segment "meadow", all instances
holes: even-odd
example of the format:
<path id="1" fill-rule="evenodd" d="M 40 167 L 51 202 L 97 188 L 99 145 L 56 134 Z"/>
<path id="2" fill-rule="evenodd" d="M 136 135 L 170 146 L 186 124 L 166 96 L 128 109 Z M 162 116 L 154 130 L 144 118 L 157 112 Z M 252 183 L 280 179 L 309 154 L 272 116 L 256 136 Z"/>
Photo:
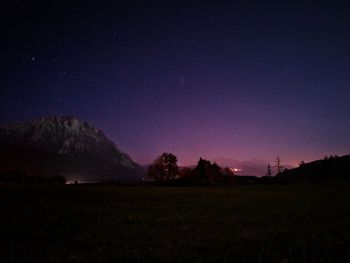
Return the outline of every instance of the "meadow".
<path id="1" fill-rule="evenodd" d="M 350 260 L 350 184 L 280 186 L 182 187 L 173 187 L 93 185 L 0 185 L 0 242 L 1 262 L 233 262 L 345 262 Z"/>

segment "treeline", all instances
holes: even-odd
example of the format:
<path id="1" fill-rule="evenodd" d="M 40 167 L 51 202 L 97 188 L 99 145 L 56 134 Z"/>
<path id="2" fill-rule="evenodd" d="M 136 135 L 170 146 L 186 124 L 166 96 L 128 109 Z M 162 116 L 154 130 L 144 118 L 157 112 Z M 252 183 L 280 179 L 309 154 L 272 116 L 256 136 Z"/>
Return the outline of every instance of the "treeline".
<path id="1" fill-rule="evenodd" d="M 228 167 L 222 168 L 218 165 L 202 158 L 199 159 L 197 166 L 192 169 L 187 167 L 180 169 L 177 164 L 177 158 L 174 154 L 170 153 L 163 153 L 162 155 L 158 156 L 156 160 L 149 166 L 148 171 L 148 177 L 151 178 L 154 183 L 160 185 L 204 185 L 225 184 L 229 184 L 233 183 L 234 178 L 234 174 L 232 170 Z"/>
<path id="2" fill-rule="evenodd" d="M 159 185 L 223 185 L 228 184 L 232 185 L 269 184 L 305 184 L 314 183 L 333 182 L 350 181 L 350 155 L 339 157 L 335 156 L 327 157 L 323 160 L 314 161 L 309 163 L 301 162 L 298 168 L 290 169 L 282 168 L 279 157 L 277 159 L 277 174 L 274 176 L 271 175 L 271 167 L 268 163 L 266 176 L 261 177 L 251 176 L 238 176 L 234 174 L 234 170 L 229 167 L 222 168 L 217 164 L 204 159 L 200 158 L 197 164 L 194 168 L 185 167 L 180 169 L 177 164 L 177 157 L 171 153 L 164 153 L 157 157 L 148 169 L 148 176 L 154 184 Z"/>
<path id="3" fill-rule="evenodd" d="M 14 171 L 9 171 L 1 173 L 0 174 L 0 184 L 66 184 L 66 178 L 60 175 L 55 175 L 50 177 L 34 176 L 29 176 L 22 172 L 23 171 L 16 170 L 12 170 Z"/>

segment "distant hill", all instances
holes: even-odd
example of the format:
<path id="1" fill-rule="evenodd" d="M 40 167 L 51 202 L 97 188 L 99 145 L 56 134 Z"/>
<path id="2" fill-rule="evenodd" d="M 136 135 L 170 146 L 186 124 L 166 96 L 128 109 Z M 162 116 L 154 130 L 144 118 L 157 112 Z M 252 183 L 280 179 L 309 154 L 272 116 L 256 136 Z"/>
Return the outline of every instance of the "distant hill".
<path id="1" fill-rule="evenodd" d="M 234 173 L 237 175 L 251 175 L 261 177 L 261 176 L 265 176 L 267 172 L 267 161 L 262 160 L 258 159 L 254 159 L 249 161 L 240 161 L 235 159 L 222 157 L 212 160 L 222 167 L 225 167 L 236 168 L 240 170 Z M 293 166 L 287 164 L 283 166 L 288 169 L 294 168 Z M 275 172 L 277 171 L 272 171 Z"/>
<path id="2" fill-rule="evenodd" d="M 69 180 L 77 180 L 83 182 L 120 181 L 135 181 L 142 177 L 142 168 L 136 163 L 126 154 L 119 150 L 114 143 L 107 138 L 102 131 L 87 123 L 70 116 L 66 116 L 60 117 L 53 116 L 45 118 L 38 119 L 27 123 L 10 125 L 0 128 L 0 172 L 4 172 L 12 170 L 19 170 L 29 175 L 50 176 L 57 174 L 63 175 Z"/>
<path id="3" fill-rule="evenodd" d="M 308 163 L 303 164 L 297 168 L 287 170 L 283 172 L 275 177 L 275 181 L 279 183 L 318 183 L 329 182 L 350 181 L 350 155 L 346 155 L 341 157 L 332 157 L 322 160 L 318 160 Z"/>

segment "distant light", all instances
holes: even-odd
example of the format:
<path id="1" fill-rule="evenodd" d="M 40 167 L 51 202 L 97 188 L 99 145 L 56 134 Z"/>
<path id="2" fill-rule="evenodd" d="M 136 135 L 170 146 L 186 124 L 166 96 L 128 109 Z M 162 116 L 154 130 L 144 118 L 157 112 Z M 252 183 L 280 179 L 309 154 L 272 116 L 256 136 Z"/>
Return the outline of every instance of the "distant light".
<path id="1" fill-rule="evenodd" d="M 242 171 L 242 169 L 236 168 L 231 168 L 229 169 L 233 172 L 238 172 Z"/>

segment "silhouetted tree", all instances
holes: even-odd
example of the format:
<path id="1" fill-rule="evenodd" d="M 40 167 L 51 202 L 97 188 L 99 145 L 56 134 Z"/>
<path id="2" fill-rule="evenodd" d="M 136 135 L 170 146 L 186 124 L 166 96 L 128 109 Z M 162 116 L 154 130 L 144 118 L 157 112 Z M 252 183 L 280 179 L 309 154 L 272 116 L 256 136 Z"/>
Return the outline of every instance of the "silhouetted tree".
<path id="1" fill-rule="evenodd" d="M 8 171 L 1 174 L 0 175 L 0 183 L 7 184 L 64 184 L 66 183 L 66 179 L 62 176 L 61 175 L 57 175 L 52 177 L 47 177 L 39 175 L 33 175 L 29 176 L 24 173 L 21 171 L 13 170 L 15 171 Z"/>
<path id="2" fill-rule="evenodd" d="M 211 163 L 210 171 L 209 171 L 212 182 L 219 183 L 223 183 L 225 178 L 222 172 L 222 169 L 215 161 L 212 165 Z"/>
<path id="3" fill-rule="evenodd" d="M 299 167 L 303 166 L 304 165 L 306 164 L 304 163 L 306 162 L 302 161 L 299 163 Z"/>
<path id="4" fill-rule="evenodd" d="M 211 180 L 210 176 L 208 172 L 209 169 L 211 165 L 210 161 L 200 158 L 195 169 L 194 168 L 194 172 L 198 173 L 198 176 L 201 184 L 208 184 Z"/>
<path id="5" fill-rule="evenodd" d="M 157 157 L 155 161 L 149 166 L 148 171 L 148 175 L 156 181 L 174 179 L 178 173 L 177 157 L 174 154 L 165 152 L 161 155 Z"/>
<path id="6" fill-rule="evenodd" d="M 215 163 L 211 164 L 211 162 L 202 158 L 200 158 L 196 166 L 193 171 L 193 177 L 197 184 L 207 185 L 210 184 L 214 183 L 223 182 L 224 179 L 221 167 Z"/>
<path id="7" fill-rule="evenodd" d="M 230 167 L 226 167 L 223 169 L 223 173 L 228 176 L 235 176 L 234 172 Z"/>
<path id="8" fill-rule="evenodd" d="M 162 168 L 158 163 L 157 165 L 154 161 L 154 163 L 148 166 L 148 171 L 147 173 L 148 177 L 152 178 L 154 181 L 158 181 L 163 177 L 162 172 Z"/>
<path id="9" fill-rule="evenodd" d="M 192 169 L 188 167 L 184 167 L 180 169 L 179 172 L 179 177 L 182 178 L 191 176 L 192 170 Z"/>
<path id="10" fill-rule="evenodd" d="M 225 184 L 226 183 L 234 183 L 235 177 L 234 171 L 230 168 L 229 167 L 225 167 L 223 170 L 223 175 Z"/>
<path id="11" fill-rule="evenodd" d="M 9 170 L 11 171 L 2 172 L 4 173 L 0 174 L 0 183 L 7 184 L 17 184 L 24 183 L 26 179 L 26 176 L 22 171 L 18 170 Z"/>
<path id="12" fill-rule="evenodd" d="M 48 182 L 52 184 L 66 184 L 66 178 L 58 174 L 48 179 Z"/>

